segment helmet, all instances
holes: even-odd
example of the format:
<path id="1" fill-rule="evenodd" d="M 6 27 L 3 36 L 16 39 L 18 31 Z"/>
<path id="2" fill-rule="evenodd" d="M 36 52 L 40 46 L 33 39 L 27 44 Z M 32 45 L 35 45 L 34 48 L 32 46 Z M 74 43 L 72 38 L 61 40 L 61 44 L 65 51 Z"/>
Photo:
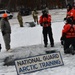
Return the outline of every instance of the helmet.
<path id="1" fill-rule="evenodd" d="M 9 16 L 5 13 L 1 16 L 4 18 L 8 17 Z"/>
<path id="2" fill-rule="evenodd" d="M 68 2 L 67 6 L 71 7 L 73 6 L 69 3 Z"/>
<path id="3" fill-rule="evenodd" d="M 47 14 L 47 12 L 45 8 L 44 10 L 42 10 L 43 15 L 44 14 Z"/>

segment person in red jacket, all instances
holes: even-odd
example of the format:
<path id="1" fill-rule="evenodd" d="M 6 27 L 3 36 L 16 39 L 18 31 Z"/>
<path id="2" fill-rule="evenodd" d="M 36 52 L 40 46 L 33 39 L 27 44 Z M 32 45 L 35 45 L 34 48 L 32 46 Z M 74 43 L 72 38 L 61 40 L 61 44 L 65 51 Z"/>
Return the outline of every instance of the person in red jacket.
<path id="1" fill-rule="evenodd" d="M 66 18 L 63 19 L 65 20 L 70 17 L 72 17 L 72 10 L 73 12 L 72 7 L 69 3 L 67 6 Z"/>
<path id="2" fill-rule="evenodd" d="M 75 24 L 75 5 L 73 5 L 73 8 L 69 3 L 67 6 L 67 12 L 65 20 L 68 18 L 72 18 L 73 20 L 73 24 Z"/>
<path id="3" fill-rule="evenodd" d="M 66 17 L 69 18 L 67 17 L 71 17 L 72 13 L 72 7 L 69 3 L 67 6 L 67 13 Z"/>
<path id="4" fill-rule="evenodd" d="M 75 25 L 73 23 L 73 19 L 71 18 L 67 18 L 66 20 L 66 24 L 64 26 L 62 31 L 62 35 L 61 40 L 64 40 L 64 44 L 63 45 L 64 49 L 64 53 L 67 53 L 65 54 L 70 53 L 69 48 L 72 44 L 73 49 L 72 53 L 75 53 L 74 49 L 75 51 Z"/>
<path id="5" fill-rule="evenodd" d="M 75 4 L 74 4 L 72 9 L 71 16 L 73 19 L 73 24 L 75 24 Z"/>
<path id="6" fill-rule="evenodd" d="M 52 32 L 51 23 L 51 15 L 46 12 L 48 11 L 44 10 L 43 9 L 42 14 L 40 17 L 39 21 L 40 25 L 43 27 L 43 32 L 44 44 L 45 46 L 43 47 L 47 47 L 48 41 L 47 34 L 49 37 L 51 47 L 54 47 L 54 41 Z"/>

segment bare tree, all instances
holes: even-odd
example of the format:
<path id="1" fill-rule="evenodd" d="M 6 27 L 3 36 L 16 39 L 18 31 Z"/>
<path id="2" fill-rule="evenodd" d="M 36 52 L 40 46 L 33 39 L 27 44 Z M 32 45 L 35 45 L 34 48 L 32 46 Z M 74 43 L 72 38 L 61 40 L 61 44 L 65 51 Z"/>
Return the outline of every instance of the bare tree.
<path id="1" fill-rule="evenodd" d="M 66 6 L 68 4 L 67 0 L 65 0 Z"/>
<path id="2" fill-rule="evenodd" d="M 1 4 L 1 0 L 0 0 L 0 4 Z"/>

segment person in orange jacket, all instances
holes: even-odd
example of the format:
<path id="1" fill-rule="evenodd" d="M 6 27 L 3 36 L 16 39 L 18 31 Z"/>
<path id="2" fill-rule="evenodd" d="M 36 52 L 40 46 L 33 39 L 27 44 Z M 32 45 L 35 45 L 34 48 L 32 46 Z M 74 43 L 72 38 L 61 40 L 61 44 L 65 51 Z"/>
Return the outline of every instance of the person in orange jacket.
<path id="1" fill-rule="evenodd" d="M 66 15 L 67 19 L 69 17 L 71 17 L 72 13 L 72 7 L 69 3 L 67 6 L 67 17 Z"/>
<path id="2" fill-rule="evenodd" d="M 66 18 L 63 19 L 65 20 L 70 17 L 72 17 L 72 10 L 73 12 L 72 7 L 69 3 L 67 6 L 67 9 Z"/>
<path id="3" fill-rule="evenodd" d="M 73 5 L 73 8 L 69 3 L 67 6 L 67 12 L 65 20 L 70 17 L 71 18 L 73 19 L 73 24 L 75 24 L 75 5 Z"/>
<path id="4" fill-rule="evenodd" d="M 64 44 L 63 45 L 64 49 L 64 53 L 66 53 L 66 54 L 71 52 L 74 53 L 75 53 L 74 49 L 75 51 L 75 25 L 73 23 L 73 19 L 71 18 L 67 18 L 66 20 L 66 24 L 64 26 L 62 31 L 62 35 L 61 40 L 64 40 Z M 74 51 L 70 51 L 69 48 L 72 44 L 73 50 Z"/>
<path id="5" fill-rule="evenodd" d="M 75 24 L 75 4 L 74 4 L 72 9 L 71 16 L 73 19 L 73 24 Z"/>
<path id="6" fill-rule="evenodd" d="M 52 32 L 51 23 L 51 15 L 47 13 L 48 12 L 44 9 L 42 12 L 42 16 L 41 14 L 39 21 L 40 24 L 43 28 L 43 33 L 44 43 L 44 47 L 47 47 L 48 41 L 47 34 L 49 37 L 51 47 L 54 47 L 54 41 Z"/>

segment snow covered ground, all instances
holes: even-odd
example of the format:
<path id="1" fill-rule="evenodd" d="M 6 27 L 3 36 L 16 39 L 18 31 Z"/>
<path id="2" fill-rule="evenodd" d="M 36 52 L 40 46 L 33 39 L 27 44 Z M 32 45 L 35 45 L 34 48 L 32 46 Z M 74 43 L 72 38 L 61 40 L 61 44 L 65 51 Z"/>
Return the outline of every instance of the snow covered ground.
<path id="1" fill-rule="evenodd" d="M 16 71 L 15 66 L 3 66 L 4 62 L 3 63 L 4 58 L 10 55 L 14 55 L 17 59 L 18 57 L 20 58 L 24 57 L 33 56 L 41 54 L 45 54 L 45 50 L 49 50 L 57 48 L 56 49 L 61 52 L 62 58 L 63 58 L 64 66 L 54 67 L 56 68 L 50 68 L 43 70 L 28 74 L 24 74 L 27 75 L 75 75 L 75 70 L 74 72 L 75 68 L 75 55 L 66 55 L 63 53 L 63 49 L 61 45 L 60 44 L 61 31 L 63 27 L 64 24 L 63 19 L 65 17 L 66 13 L 66 9 L 57 9 L 53 10 L 49 10 L 49 12 L 52 16 L 52 28 L 53 34 L 55 45 L 55 47 L 53 48 L 50 47 L 48 43 L 48 48 L 44 48 L 43 45 L 42 29 L 43 28 L 39 25 L 34 26 L 36 27 L 28 27 L 28 24 L 24 23 L 27 22 L 32 22 L 33 20 L 32 15 L 26 16 L 23 17 L 23 19 L 24 27 L 22 28 L 20 28 L 17 20 L 16 17 L 15 12 L 14 14 L 14 18 L 10 20 L 9 21 L 11 25 L 12 30 L 11 37 L 11 47 L 13 51 L 11 52 L 6 52 L 4 45 L 3 37 L 2 36 L 1 31 L 0 34 L 0 42 L 2 45 L 2 49 L 0 53 L 0 75 L 17 75 Z M 39 10 L 39 15 L 40 17 L 41 13 Z"/>

